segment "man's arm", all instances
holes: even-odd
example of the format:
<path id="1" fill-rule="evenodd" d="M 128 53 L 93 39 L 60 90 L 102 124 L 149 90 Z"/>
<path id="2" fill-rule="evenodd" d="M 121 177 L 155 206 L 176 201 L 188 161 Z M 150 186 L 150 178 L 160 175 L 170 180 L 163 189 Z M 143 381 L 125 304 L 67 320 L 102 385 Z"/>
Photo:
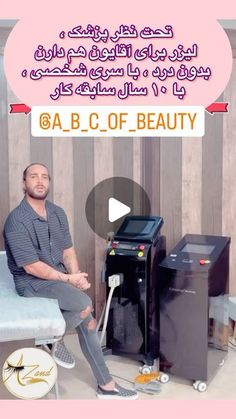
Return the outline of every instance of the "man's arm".
<path id="1" fill-rule="evenodd" d="M 86 289 L 90 288 L 91 284 L 87 280 L 88 275 L 82 272 L 72 273 L 69 274 L 60 272 L 43 262 L 39 261 L 30 264 L 24 265 L 24 270 L 29 274 L 41 279 L 48 280 L 58 280 L 63 282 L 67 282 L 76 287 L 82 290 L 86 290 Z"/>
<path id="2" fill-rule="evenodd" d="M 65 267 L 67 270 L 67 272 L 72 274 L 74 273 L 78 273 L 79 271 L 79 266 L 78 259 L 74 248 L 73 246 L 69 248 L 68 248 L 63 251 L 63 263 Z"/>
<path id="3" fill-rule="evenodd" d="M 60 280 L 64 282 L 68 282 L 69 275 L 56 270 L 47 264 L 43 262 L 39 261 L 24 265 L 24 270 L 29 274 L 42 279 L 55 280 Z"/>

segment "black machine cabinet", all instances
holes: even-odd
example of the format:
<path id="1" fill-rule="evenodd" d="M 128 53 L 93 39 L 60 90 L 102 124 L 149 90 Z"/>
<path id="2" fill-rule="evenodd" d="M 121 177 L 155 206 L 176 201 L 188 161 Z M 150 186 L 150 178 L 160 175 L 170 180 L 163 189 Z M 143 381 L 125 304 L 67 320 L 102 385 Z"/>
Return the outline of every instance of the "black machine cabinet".
<path id="1" fill-rule="evenodd" d="M 226 356 L 228 347 L 228 288 L 229 266 L 229 252 L 230 238 L 226 237 L 199 235 L 186 235 L 160 264 L 159 286 L 160 300 L 160 370 L 185 378 L 202 382 L 209 380 L 214 374 Z"/>
<path id="2" fill-rule="evenodd" d="M 114 291 L 111 303 L 107 328 L 107 348 L 111 349 L 113 354 L 130 357 L 152 365 L 154 359 L 158 356 L 159 334 L 158 300 L 157 291 L 157 271 L 158 265 L 166 255 L 165 246 L 165 238 L 160 235 L 160 230 L 163 224 L 163 219 L 159 217 L 129 216 L 124 221 L 107 250 L 106 267 L 106 279 L 115 274 L 122 274 L 123 282 Z M 109 287 L 107 284 L 107 292 L 109 292 Z"/>

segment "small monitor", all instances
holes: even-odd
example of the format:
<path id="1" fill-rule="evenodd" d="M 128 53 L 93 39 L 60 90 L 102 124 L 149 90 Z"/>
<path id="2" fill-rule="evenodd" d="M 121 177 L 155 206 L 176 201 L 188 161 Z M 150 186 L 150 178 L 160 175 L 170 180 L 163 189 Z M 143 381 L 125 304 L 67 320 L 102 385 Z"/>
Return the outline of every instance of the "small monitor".
<path id="1" fill-rule="evenodd" d="M 186 243 L 182 249 L 181 248 L 181 252 L 192 253 L 196 253 L 206 255 L 210 255 L 215 248 L 215 246 L 214 245 L 202 244 Z"/>
<path id="2" fill-rule="evenodd" d="M 163 218 L 156 216 L 127 216 L 123 222 L 115 236 L 115 240 L 122 241 L 139 241 L 139 240 L 150 243 L 154 241 L 158 234 L 163 224 Z"/>
<path id="3" fill-rule="evenodd" d="M 136 234 L 134 235 L 145 234 L 143 235 L 149 234 L 152 230 L 155 223 L 155 221 L 149 220 L 131 220 L 133 219 L 129 220 L 123 232 L 127 234 Z"/>

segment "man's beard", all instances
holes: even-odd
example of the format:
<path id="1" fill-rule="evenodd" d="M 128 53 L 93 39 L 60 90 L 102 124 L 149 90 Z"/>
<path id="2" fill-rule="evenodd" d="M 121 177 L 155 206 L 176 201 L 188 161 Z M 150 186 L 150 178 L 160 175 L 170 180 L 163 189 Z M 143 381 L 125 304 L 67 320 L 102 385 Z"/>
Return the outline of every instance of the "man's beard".
<path id="1" fill-rule="evenodd" d="M 40 193 L 35 192 L 33 189 L 32 189 L 29 188 L 24 191 L 28 194 L 28 196 L 34 199 L 43 200 L 46 198 L 49 192 L 49 189 L 45 189 L 45 191 Z"/>

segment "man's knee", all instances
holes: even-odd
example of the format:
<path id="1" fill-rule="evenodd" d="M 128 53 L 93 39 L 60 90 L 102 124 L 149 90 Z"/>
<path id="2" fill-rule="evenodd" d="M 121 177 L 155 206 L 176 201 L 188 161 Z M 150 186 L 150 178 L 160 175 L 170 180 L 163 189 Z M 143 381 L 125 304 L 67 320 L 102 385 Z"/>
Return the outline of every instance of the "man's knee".
<path id="1" fill-rule="evenodd" d="M 90 315 L 93 310 L 92 306 L 87 306 L 85 309 L 80 312 L 80 315 L 81 319 L 84 319 Z"/>
<path id="2" fill-rule="evenodd" d="M 88 330 L 96 330 L 97 323 L 95 318 L 93 318 L 90 320 L 89 321 L 87 325 Z"/>
<path id="3" fill-rule="evenodd" d="M 84 308 L 81 312 L 80 310 L 80 316 L 83 320 L 84 319 L 90 315 L 93 310 L 93 304 L 91 298 L 86 294 L 84 294 L 84 301 L 83 299 L 85 310 Z"/>

